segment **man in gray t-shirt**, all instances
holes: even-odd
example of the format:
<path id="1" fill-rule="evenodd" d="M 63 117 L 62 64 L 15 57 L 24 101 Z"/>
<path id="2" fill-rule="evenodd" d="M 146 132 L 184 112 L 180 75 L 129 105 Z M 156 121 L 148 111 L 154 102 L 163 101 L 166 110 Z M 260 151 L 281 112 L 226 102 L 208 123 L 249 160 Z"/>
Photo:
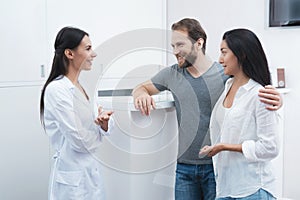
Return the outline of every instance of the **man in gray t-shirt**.
<path id="1" fill-rule="evenodd" d="M 178 123 L 179 135 L 179 146 L 176 170 L 175 195 L 176 200 L 215 200 L 215 182 L 213 168 L 211 159 L 206 157 L 199 159 L 198 154 L 201 147 L 210 143 L 209 128 L 210 118 L 212 109 L 224 88 L 224 84 L 228 77 L 223 74 L 223 69 L 221 65 L 212 61 L 205 55 L 206 41 L 206 34 L 197 20 L 186 18 L 172 25 L 172 33 L 171 44 L 173 48 L 173 52 L 177 59 L 178 64 L 163 69 L 150 80 L 143 83 L 134 88 L 133 93 L 134 103 L 136 108 L 140 109 L 141 113 L 146 115 L 150 114 L 151 107 L 155 108 L 155 102 L 151 96 L 165 90 L 169 90 L 174 97 Z M 281 105 L 280 96 L 274 88 L 267 90 L 261 91 L 260 96 L 270 98 L 262 102 L 276 104 L 270 109 L 278 109 L 277 105 Z"/>
<path id="2" fill-rule="evenodd" d="M 178 163 L 193 164 L 210 164 L 212 163 L 211 159 L 207 157 L 200 159 L 198 156 L 199 148 L 206 144 L 210 144 L 209 140 L 208 129 L 210 120 L 211 112 L 215 104 L 224 88 L 224 84 L 228 77 L 223 74 L 223 67 L 218 63 L 214 62 L 205 73 L 198 77 L 193 77 L 186 68 L 181 68 L 176 64 L 170 67 L 165 68 L 155 75 L 151 80 L 155 87 L 160 91 L 169 90 L 172 94 L 174 98 L 179 128 L 179 142 Z"/>

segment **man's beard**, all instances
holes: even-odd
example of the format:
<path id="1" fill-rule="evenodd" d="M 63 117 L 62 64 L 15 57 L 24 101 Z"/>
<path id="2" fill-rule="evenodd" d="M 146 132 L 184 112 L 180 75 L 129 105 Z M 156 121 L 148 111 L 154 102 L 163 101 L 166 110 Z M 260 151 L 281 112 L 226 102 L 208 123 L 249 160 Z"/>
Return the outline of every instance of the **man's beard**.
<path id="1" fill-rule="evenodd" d="M 194 43 L 193 45 L 190 52 L 187 54 L 185 55 L 187 56 L 183 56 L 185 60 L 183 64 L 179 65 L 180 68 L 187 68 L 193 66 L 193 65 L 195 62 L 197 58 L 197 54 L 194 50 L 193 47 L 194 49 Z"/>
<path id="2" fill-rule="evenodd" d="M 185 61 L 181 66 L 180 64 L 180 68 L 187 68 L 192 66 L 192 65 L 189 61 L 185 60 Z"/>
<path id="3" fill-rule="evenodd" d="M 185 59 L 184 63 L 180 65 L 180 68 L 187 68 L 193 66 L 193 64 L 194 64 L 197 57 L 197 55 L 193 55 L 193 51 L 189 53 L 185 58 Z"/>

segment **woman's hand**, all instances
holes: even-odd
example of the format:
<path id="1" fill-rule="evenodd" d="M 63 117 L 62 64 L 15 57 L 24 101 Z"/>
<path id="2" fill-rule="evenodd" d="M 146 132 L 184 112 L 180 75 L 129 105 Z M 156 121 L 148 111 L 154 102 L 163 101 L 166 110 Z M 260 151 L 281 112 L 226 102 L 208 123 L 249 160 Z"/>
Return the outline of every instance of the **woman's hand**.
<path id="1" fill-rule="evenodd" d="M 231 144 L 219 143 L 212 146 L 209 146 L 207 145 L 202 148 L 199 153 L 199 158 L 200 156 L 202 157 L 206 156 L 210 157 L 214 156 L 220 152 L 223 151 L 232 151 L 242 153 L 242 144 Z"/>
<path id="2" fill-rule="evenodd" d="M 211 157 L 224 150 L 224 144 L 220 143 L 217 144 L 212 146 L 205 145 L 207 146 L 205 146 L 200 150 L 199 155 L 208 155 L 206 156 Z"/>
<path id="3" fill-rule="evenodd" d="M 103 111 L 102 107 L 100 106 L 99 105 L 98 112 L 98 116 L 95 120 L 95 122 L 98 126 L 99 124 L 103 130 L 106 131 L 108 130 L 108 124 L 110 117 L 113 113 L 113 111 Z"/>
<path id="4" fill-rule="evenodd" d="M 204 147 L 200 149 L 199 156 L 199 158 L 204 158 L 202 157 L 208 156 L 208 155 L 211 151 L 213 148 L 213 146 L 206 145 L 205 147 L 204 145 Z"/>

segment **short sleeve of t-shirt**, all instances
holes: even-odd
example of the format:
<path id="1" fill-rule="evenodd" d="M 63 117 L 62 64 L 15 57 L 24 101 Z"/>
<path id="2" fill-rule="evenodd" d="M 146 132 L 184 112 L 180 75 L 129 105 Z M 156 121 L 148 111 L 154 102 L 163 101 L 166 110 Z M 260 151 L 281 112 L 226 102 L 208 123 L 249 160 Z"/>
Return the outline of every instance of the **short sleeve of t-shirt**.
<path id="1" fill-rule="evenodd" d="M 151 78 L 151 80 L 155 87 L 160 91 L 169 90 L 169 82 L 172 78 L 172 71 L 174 71 L 174 66 L 170 66 L 172 67 L 167 67 L 158 72 L 158 73 Z"/>

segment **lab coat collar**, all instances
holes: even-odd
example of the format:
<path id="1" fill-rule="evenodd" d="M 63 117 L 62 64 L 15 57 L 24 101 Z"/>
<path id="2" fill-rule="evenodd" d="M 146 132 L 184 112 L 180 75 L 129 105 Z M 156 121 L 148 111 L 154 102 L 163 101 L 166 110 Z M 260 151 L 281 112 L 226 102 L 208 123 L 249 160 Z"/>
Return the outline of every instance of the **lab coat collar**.
<path id="1" fill-rule="evenodd" d="M 70 90 L 74 90 L 75 89 L 75 85 L 72 83 L 70 79 L 63 75 L 61 75 L 57 77 L 56 80 L 57 80 L 61 79 L 64 83 Z"/>
<path id="2" fill-rule="evenodd" d="M 78 99 L 85 104 L 89 104 L 89 100 L 86 99 L 84 95 L 85 94 L 83 94 L 77 89 L 76 88 L 74 84 L 72 83 L 70 79 L 65 76 L 62 75 L 58 77 L 57 76 L 56 80 L 60 80 L 61 78 L 61 80 L 66 87 L 73 93 L 74 97 Z"/>

